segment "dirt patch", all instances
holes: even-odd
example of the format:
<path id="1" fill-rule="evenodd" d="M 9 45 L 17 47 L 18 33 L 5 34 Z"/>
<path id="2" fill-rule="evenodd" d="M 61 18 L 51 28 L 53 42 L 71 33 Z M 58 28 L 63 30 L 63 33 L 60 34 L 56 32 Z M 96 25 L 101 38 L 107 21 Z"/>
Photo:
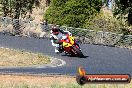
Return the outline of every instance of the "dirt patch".
<path id="1" fill-rule="evenodd" d="M 0 85 L 6 85 L 3 87 L 7 87 L 8 88 L 8 87 L 13 88 L 11 86 L 18 84 L 17 85 L 23 84 L 35 86 L 42 88 L 47 88 L 51 86 L 52 85 L 56 84 L 63 85 L 67 85 L 65 84 L 76 82 L 75 79 L 76 78 L 72 78 L 67 76 L 60 77 L 62 76 L 59 77 L 55 76 L 51 77 L 39 76 L 19 76 L 5 75 L 0 75 Z"/>
<path id="2" fill-rule="evenodd" d="M 50 63 L 50 58 L 47 56 L 43 56 L 45 55 L 37 53 L 27 52 L 22 50 L 18 50 L 10 49 L 0 48 L 0 66 L 27 66 L 32 65 L 45 64 Z"/>

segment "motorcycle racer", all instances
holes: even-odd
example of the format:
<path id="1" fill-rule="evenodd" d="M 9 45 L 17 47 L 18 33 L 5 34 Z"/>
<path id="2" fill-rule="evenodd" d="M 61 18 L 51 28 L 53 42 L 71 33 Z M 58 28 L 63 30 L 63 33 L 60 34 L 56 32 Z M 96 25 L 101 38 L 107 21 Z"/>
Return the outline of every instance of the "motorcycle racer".
<path id="1" fill-rule="evenodd" d="M 69 31 L 64 31 L 60 29 L 58 29 L 60 28 L 55 25 L 53 25 L 51 30 L 50 33 L 50 39 L 53 47 L 54 45 L 55 49 L 55 53 L 59 54 L 59 53 L 63 52 L 60 50 L 60 42 L 59 41 L 62 37 L 63 36 L 67 34 L 72 35 Z"/>

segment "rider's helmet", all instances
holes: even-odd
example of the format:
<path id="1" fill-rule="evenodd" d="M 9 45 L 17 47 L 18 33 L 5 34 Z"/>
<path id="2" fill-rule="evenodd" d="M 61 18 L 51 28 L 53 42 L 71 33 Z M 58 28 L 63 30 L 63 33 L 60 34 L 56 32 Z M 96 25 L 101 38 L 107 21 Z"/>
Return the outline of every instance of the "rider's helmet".
<path id="1" fill-rule="evenodd" d="M 59 33 L 59 28 L 55 25 L 53 25 L 52 28 L 52 32 L 54 35 L 58 35 Z"/>

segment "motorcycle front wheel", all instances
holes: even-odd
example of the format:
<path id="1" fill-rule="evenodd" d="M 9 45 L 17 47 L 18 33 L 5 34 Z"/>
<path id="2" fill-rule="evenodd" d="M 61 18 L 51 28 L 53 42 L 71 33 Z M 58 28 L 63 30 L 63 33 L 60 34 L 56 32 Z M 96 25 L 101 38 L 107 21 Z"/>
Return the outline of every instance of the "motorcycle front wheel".
<path id="1" fill-rule="evenodd" d="M 79 48 L 75 46 L 73 46 L 72 48 L 72 52 L 75 53 L 73 54 L 79 57 L 84 57 L 83 53 L 81 52 L 80 48 Z"/>

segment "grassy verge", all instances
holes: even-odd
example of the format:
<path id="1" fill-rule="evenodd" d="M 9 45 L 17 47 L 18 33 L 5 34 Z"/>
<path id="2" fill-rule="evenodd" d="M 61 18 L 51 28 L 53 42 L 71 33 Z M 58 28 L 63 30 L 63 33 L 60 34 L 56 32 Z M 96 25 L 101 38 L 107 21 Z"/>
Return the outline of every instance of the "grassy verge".
<path id="1" fill-rule="evenodd" d="M 76 83 L 76 79 L 72 77 L 66 76 L 59 76 L 61 77 L 55 76 L 51 77 L 39 76 L 17 76 L 13 75 L 15 76 L 5 75 L 0 75 L 0 88 L 132 88 L 132 83 L 126 84 L 86 84 L 83 86 L 81 86 Z"/>
<path id="2" fill-rule="evenodd" d="M 26 66 L 35 65 L 42 64 L 46 64 L 50 62 L 50 58 L 47 56 L 42 55 L 44 54 L 34 53 L 28 52 L 19 50 L 9 49 L 0 48 L 0 66 Z"/>

